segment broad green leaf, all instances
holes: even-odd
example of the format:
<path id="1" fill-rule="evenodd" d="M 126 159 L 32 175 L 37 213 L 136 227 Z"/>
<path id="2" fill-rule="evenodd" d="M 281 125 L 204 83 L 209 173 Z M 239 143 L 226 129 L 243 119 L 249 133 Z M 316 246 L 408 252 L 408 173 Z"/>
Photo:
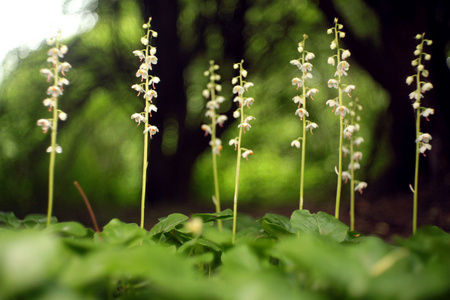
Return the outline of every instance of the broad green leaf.
<path id="1" fill-rule="evenodd" d="M 200 217 L 203 221 L 205 223 L 212 221 L 219 220 L 225 220 L 232 219 L 233 217 L 233 213 L 231 209 L 227 209 L 223 211 L 218 213 L 197 213 L 192 215 L 192 217 Z"/>
<path id="2" fill-rule="evenodd" d="M 77 237 L 82 237 L 86 236 L 87 233 L 87 229 L 81 224 L 80 223 L 71 221 L 72 222 L 64 222 L 53 224 L 50 225 L 46 230 L 53 232 L 61 233 L 65 235 Z"/>
<path id="3" fill-rule="evenodd" d="M 19 219 L 17 218 L 13 212 L 5 213 L 7 212 L 0 212 L 0 224 L 1 226 L 3 222 L 7 227 L 12 228 L 16 228 L 20 227 L 21 223 Z"/>
<path id="4" fill-rule="evenodd" d="M 154 236 L 161 233 L 168 232 L 174 229 L 176 226 L 185 221 L 188 220 L 188 216 L 178 213 L 173 213 L 163 219 L 152 228 L 149 233 L 150 236 Z"/>
<path id="5" fill-rule="evenodd" d="M 47 223 L 47 216 L 42 214 L 30 214 L 25 217 L 23 221 L 25 227 L 30 228 L 45 228 Z M 50 224 L 58 223 L 57 222 L 57 218 L 55 217 L 51 217 Z"/>
<path id="6" fill-rule="evenodd" d="M 104 228 L 101 234 L 102 241 L 106 243 L 117 244 L 130 245 L 139 241 L 146 237 L 147 233 L 146 229 L 140 228 L 136 223 L 125 223 L 117 219 L 112 219 Z M 96 237 L 98 240 L 98 236 L 96 233 Z"/>
<path id="7" fill-rule="evenodd" d="M 312 214 L 307 210 L 297 210 L 292 213 L 291 219 L 291 223 L 293 227 L 301 232 L 312 232 L 317 233 L 321 235 L 328 236 L 336 241 L 341 242 L 346 239 L 349 227 L 332 216 L 324 212 L 319 212 L 316 214 Z"/>
<path id="8" fill-rule="evenodd" d="M 267 213 L 260 221 L 261 225 L 264 230 L 269 235 L 277 238 L 286 236 L 290 236 L 294 234 L 294 231 L 291 224 L 289 219 L 287 217 L 277 214 Z"/>

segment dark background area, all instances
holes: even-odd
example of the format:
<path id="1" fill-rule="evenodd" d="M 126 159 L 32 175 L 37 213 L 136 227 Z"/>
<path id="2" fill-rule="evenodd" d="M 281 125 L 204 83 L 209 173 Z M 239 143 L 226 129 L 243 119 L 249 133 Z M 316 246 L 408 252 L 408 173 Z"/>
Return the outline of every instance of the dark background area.
<path id="1" fill-rule="evenodd" d="M 325 83 L 334 75 L 334 69 L 325 62 L 332 53 L 329 46 L 332 39 L 326 32 L 336 16 L 344 26 L 343 46 L 351 51 L 349 75 L 344 82 L 356 85 L 354 93 L 363 106 L 360 135 L 366 140 L 361 149 L 364 155 L 357 178 L 370 184 L 363 194 L 356 197 L 356 230 L 382 235 L 407 234 L 411 231 L 412 199 L 409 184 L 413 182 L 415 141 L 414 113 L 408 95 L 414 88 L 405 84 L 406 77 L 415 73 L 411 63 L 416 44 L 415 34 L 426 32 L 426 37 L 433 40 L 433 45 L 426 48 L 433 58 L 426 64 L 434 89 L 427 93 L 421 103 L 436 110 L 429 122 L 423 122 L 423 131 L 431 133 L 433 150 L 420 159 L 419 224 L 434 224 L 450 231 L 450 119 L 446 116 L 450 104 L 447 89 L 450 82 L 450 13 L 448 1 L 284 0 L 280 1 L 248 0 L 157 0 L 151 1 L 124 0 L 120 1 L 86 1 L 85 13 L 96 13 L 99 19 L 93 30 L 68 39 L 69 52 L 65 58 L 73 67 L 66 77 L 71 81 L 59 105 L 70 116 L 65 123 L 60 123 L 58 142 L 65 150 L 57 158 L 54 214 L 61 220 L 75 220 L 89 224 L 88 214 L 72 181 L 79 181 L 91 201 L 101 226 L 116 216 L 127 222 L 138 222 L 142 163 L 142 127 L 136 127 L 129 115 L 142 110 L 143 102 L 130 87 L 139 81 L 134 75 L 140 63 L 131 51 L 140 49 L 139 41 L 144 32 L 141 26 L 151 15 L 153 29 L 159 33 L 156 40 L 158 63 L 151 72 L 162 79 L 158 86 L 157 111 L 151 120 L 161 131 L 151 140 L 147 187 L 148 227 L 159 218 L 173 212 L 212 212 L 213 183 L 208 142 L 199 127 L 205 120 L 203 91 L 208 80 L 202 75 L 213 58 L 221 67 L 223 95 L 228 101 L 221 107 L 230 119 L 219 132 L 225 147 L 219 161 L 221 192 L 224 208 L 231 207 L 234 186 L 235 152 L 226 143 L 238 133 L 231 115 L 233 111 L 231 78 L 236 75 L 231 65 L 243 59 L 254 86 L 250 95 L 256 99 L 251 111 L 256 118 L 244 141 L 256 153 L 241 168 L 240 211 L 260 217 L 266 212 L 278 212 L 289 216 L 298 206 L 300 155 L 289 143 L 299 135 L 300 123 L 294 114 L 296 106 L 291 99 L 297 94 L 290 81 L 300 73 L 288 61 L 298 58 L 297 46 L 305 32 L 309 37 L 306 48 L 315 53 L 312 86 L 320 89 L 309 109 L 310 118 L 320 126 L 308 140 L 305 188 L 305 208 L 313 212 L 322 210 L 334 215 L 335 181 L 334 167 L 337 163 L 338 120 L 324 103 L 334 96 Z M 49 136 L 34 124 L 48 113 L 42 104 L 47 86 L 38 69 L 46 67 L 46 46 L 44 42 L 41 49 L 20 60 L 0 85 L 0 211 L 13 211 L 20 217 L 33 213 L 46 213 L 47 204 L 48 153 Z M 343 222 L 348 222 L 348 185 L 344 185 L 341 213 Z"/>

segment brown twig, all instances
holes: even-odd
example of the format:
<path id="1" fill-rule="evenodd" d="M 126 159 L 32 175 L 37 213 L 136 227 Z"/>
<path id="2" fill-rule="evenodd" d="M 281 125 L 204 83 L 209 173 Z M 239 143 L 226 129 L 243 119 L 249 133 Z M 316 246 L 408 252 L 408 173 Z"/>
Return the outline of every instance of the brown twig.
<path id="1" fill-rule="evenodd" d="M 97 224 L 96 218 L 93 211 L 89 201 L 83 190 L 76 180 L 74 183 L 74 184 L 78 190 L 84 201 L 86 205 L 93 223 L 95 229 L 98 234 L 100 241 L 102 241 L 102 240 L 99 228 Z"/>

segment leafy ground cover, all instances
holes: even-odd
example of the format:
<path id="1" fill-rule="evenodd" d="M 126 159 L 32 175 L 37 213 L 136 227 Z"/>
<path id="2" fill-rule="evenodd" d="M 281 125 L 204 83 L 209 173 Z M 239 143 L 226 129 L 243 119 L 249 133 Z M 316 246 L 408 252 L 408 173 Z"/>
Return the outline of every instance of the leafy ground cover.
<path id="1" fill-rule="evenodd" d="M 135 224 L 113 219 L 98 233 L 76 222 L 58 222 L 54 217 L 50 226 L 46 227 L 46 215 L 30 215 L 20 220 L 12 213 L 0 213 L 0 299 L 379 299 L 447 299 L 450 295 L 450 235 L 437 227 L 426 226 L 419 228 L 416 234 L 408 238 L 396 238 L 392 244 L 374 236 L 366 236 L 349 230 L 348 226 L 325 212 L 311 213 L 307 210 L 295 210 L 290 217 L 268 213 L 258 220 L 246 215 L 238 215 L 236 240 L 232 245 L 232 211 L 228 209 L 218 213 L 202 213 L 189 216 L 175 212 L 163 218 L 148 231 Z M 223 231 L 219 231 L 215 224 L 222 219 Z"/>

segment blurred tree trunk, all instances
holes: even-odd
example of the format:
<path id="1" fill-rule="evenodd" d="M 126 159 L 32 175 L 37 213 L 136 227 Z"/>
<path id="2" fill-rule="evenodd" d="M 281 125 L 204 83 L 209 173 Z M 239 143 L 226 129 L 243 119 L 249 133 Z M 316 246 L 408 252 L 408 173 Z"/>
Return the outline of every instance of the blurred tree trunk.
<path id="1" fill-rule="evenodd" d="M 450 80 L 450 71 L 446 64 L 446 43 L 450 41 L 449 1 L 425 1 L 415 0 L 406 2 L 385 0 L 366 0 L 365 3 L 373 10 L 380 25 L 379 39 L 380 43 L 376 44 L 373 39 L 358 37 L 352 30 L 352 16 L 339 11 L 334 0 L 321 0 L 318 5 L 330 21 L 337 17 L 347 33 L 344 43 L 351 49 L 359 49 L 352 52 L 352 58 L 370 73 L 372 77 L 384 87 L 390 95 L 391 100 L 387 114 L 379 116 L 378 138 L 383 140 L 383 135 L 388 135 L 393 151 L 391 155 L 389 167 L 377 184 L 383 188 L 378 190 L 389 193 L 399 187 L 403 190 L 407 190 L 409 185 L 413 180 L 414 169 L 415 133 L 415 118 L 408 95 L 414 88 L 405 84 L 406 77 L 415 73 L 411 63 L 417 42 L 414 38 L 417 33 L 426 33 L 426 37 L 433 40 L 433 45 L 425 48 L 432 56 L 431 62 L 426 63 L 426 68 L 431 72 L 428 80 L 432 82 L 435 88 L 426 94 L 423 101 L 424 106 L 435 108 L 435 113 L 429 122 L 423 121 L 422 132 L 428 132 L 433 136 L 432 145 L 433 149 L 427 153 L 427 159 L 421 159 L 420 166 L 420 174 L 424 184 L 420 185 L 422 190 L 442 192 L 450 190 L 449 158 L 450 144 L 449 134 L 450 130 L 450 119 L 445 117 L 450 105 L 447 91 Z M 374 152 L 378 151 L 375 145 Z M 412 18 L 415 22 L 411 23 Z"/>
<path id="2" fill-rule="evenodd" d="M 161 38 L 156 39 L 158 63 L 154 68 L 154 73 L 162 80 L 158 85 L 158 111 L 152 119 L 160 130 L 159 134 L 154 136 L 150 146 L 147 187 L 147 201 L 152 204 L 165 203 L 180 203 L 189 201 L 189 187 L 193 165 L 198 157 L 209 145 L 200 128 L 192 128 L 185 126 L 187 111 L 186 103 L 187 103 L 183 75 L 188 62 L 199 52 L 205 52 L 204 40 L 200 39 L 195 47 L 196 53 L 183 53 L 180 48 L 180 41 L 177 28 L 179 12 L 178 0 L 142 0 L 144 20 L 152 16 L 152 26 L 158 33 Z M 209 21 L 220 24 L 227 51 L 225 55 L 229 55 L 234 61 L 240 60 L 243 54 L 243 17 L 246 10 L 242 0 L 232 15 L 232 20 L 225 22 L 219 18 L 223 16 L 217 11 L 214 20 Z M 176 149 L 172 154 L 164 153 L 162 145 L 167 126 L 171 126 L 177 130 L 177 144 Z M 204 19 L 200 19 L 196 24 L 199 36 L 205 37 L 204 32 L 209 23 Z M 231 22 L 234 26 L 228 26 Z"/>

